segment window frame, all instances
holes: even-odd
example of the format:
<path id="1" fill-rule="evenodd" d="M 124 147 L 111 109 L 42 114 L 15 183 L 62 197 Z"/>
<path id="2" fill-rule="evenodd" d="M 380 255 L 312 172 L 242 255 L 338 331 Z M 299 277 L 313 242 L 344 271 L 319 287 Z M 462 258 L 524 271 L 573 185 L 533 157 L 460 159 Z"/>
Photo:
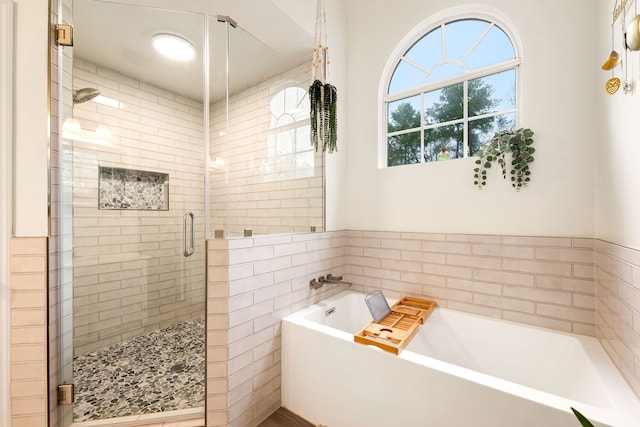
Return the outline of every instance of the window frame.
<path id="1" fill-rule="evenodd" d="M 290 82 L 278 89 L 276 93 L 270 97 L 269 107 L 270 121 L 269 127 L 266 132 L 267 152 L 266 158 L 268 162 L 273 161 L 279 166 L 275 170 L 261 171 L 266 182 L 272 182 L 310 178 L 314 176 L 316 167 L 316 153 L 311 144 L 303 150 L 298 150 L 298 143 L 297 134 L 299 129 L 310 128 L 311 125 L 308 110 L 304 110 L 304 114 L 300 120 L 295 120 L 295 116 L 285 108 L 280 116 L 276 117 L 271 108 L 271 102 L 282 93 L 285 98 L 288 90 L 295 89 L 300 94 L 305 94 L 301 97 L 297 107 L 303 104 L 310 109 L 310 104 L 308 91 L 296 82 Z M 284 154 L 278 153 L 278 139 L 279 135 L 289 133 L 293 133 L 292 149 L 290 153 Z M 313 163 L 312 168 L 299 168 L 298 159 L 298 155 L 304 154 L 311 152 Z M 294 168 L 290 170 L 283 171 L 280 167 L 282 159 L 289 156 L 293 156 Z M 289 123 L 277 125 L 278 120 L 285 115 L 289 115 L 293 120 Z M 272 154 L 268 145 L 268 139 L 274 137 L 274 151 Z M 310 175 L 305 175 L 300 172 L 308 170 L 312 171 Z M 286 107 L 286 97 L 283 101 Z M 306 142 L 308 142 L 308 131 L 307 136 Z"/>
<path id="2" fill-rule="evenodd" d="M 520 38 L 517 33 L 513 30 L 514 26 L 505 15 L 494 8 L 487 6 L 474 5 L 450 8 L 435 14 L 421 22 L 408 32 L 396 46 L 386 63 L 380 82 L 378 101 L 379 115 L 378 142 L 378 169 L 396 166 L 388 166 L 388 105 L 392 102 L 421 94 L 453 85 L 462 83 L 464 88 L 464 109 L 463 122 L 469 123 L 467 89 L 468 82 L 475 79 L 489 76 L 504 71 L 515 69 L 515 84 L 516 102 L 514 110 L 516 128 L 520 126 L 523 111 L 522 90 L 523 62 Z M 485 20 L 502 30 L 511 42 L 514 50 L 515 58 L 510 60 L 487 66 L 461 74 L 418 86 L 389 95 L 388 90 L 395 71 L 405 55 L 414 45 L 429 33 L 449 23 L 469 19 Z M 424 160 L 424 131 L 428 128 L 445 125 L 441 122 L 436 125 L 424 126 L 425 116 L 421 114 L 420 122 L 421 144 L 421 151 L 420 162 L 413 165 L 431 163 Z M 463 132 L 465 158 L 474 158 L 468 155 L 468 132 Z M 418 130 L 414 128 L 390 133 L 396 135 Z M 473 116 L 473 120 L 482 119 L 485 115 Z M 494 116 L 494 112 L 485 116 Z M 412 165 L 408 163 L 400 166 Z M 452 123 L 461 121 L 457 120 Z"/>

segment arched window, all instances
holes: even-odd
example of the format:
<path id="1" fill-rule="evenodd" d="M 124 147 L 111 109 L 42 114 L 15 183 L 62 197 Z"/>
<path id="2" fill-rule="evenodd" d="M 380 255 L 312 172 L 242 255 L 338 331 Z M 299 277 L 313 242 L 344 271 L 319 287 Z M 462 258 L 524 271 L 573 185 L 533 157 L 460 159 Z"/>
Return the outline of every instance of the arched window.
<path id="1" fill-rule="evenodd" d="M 314 176 L 314 151 L 309 138 L 310 128 L 309 121 L 310 107 L 308 95 L 305 89 L 295 86 L 290 86 L 278 92 L 271 100 L 269 106 L 270 116 L 270 130 L 267 136 L 267 158 L 263 160 L 261 167 L 264 179 L 271 181 L 310 177 Z"/>
<path id="2" fill-rule="evenodd" d="M 404 46 L 399 46 L 387 69 L 383 96 L 384 126 L 380 163 L 380 167 L 430 162 L 474 156 L 485 141 L 497 131 L 514 127 L 517 121 L 518 73 L 521 60 L 517 47 L 503 25 L 484 15 L 444 19 L 426 26 L 413 37 L 405 38 Z"/>

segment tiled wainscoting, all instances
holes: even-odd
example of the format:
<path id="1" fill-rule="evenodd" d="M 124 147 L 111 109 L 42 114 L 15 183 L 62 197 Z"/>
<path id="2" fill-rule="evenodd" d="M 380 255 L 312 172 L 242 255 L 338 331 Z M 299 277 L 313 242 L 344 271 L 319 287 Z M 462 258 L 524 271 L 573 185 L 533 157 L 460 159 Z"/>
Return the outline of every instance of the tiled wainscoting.
<path id="1" fill-rule="evenodd" d="M 636 393 L 640 397 L 640 251 L 597 240 L 595 248 L 596 259 L 597 331 L 597 336 L 617 366 Z"/>
<path id="2" fill-rule="evenodd" d="M 343 274 L 346 251 L 346 240 L 343 232 L 280 235 L 231 240 L 212 240 L 208 243 L 207 413 L 207 426 L 256 426 L 280 406 L 280 318 L 343 290 L 344 286 L 326 285 L 318 291 L 310 290 L 309 279 L 330 273 L 337 275 Z"/>
<path id="3" fill-rule="evenodd" d="M 47 427 L 47 254 L 47 238 L 13 238 L 11 242 L 10 269 L 11 303 L 11 395 L 12 427 Z"/>
<path id="4" fill-rule="evenodd" d="M 209 425 L 252 425 L 261 420 L 279 400 L 279 331 L 277 321 L 285 315 L 318 300 L 343 287 L 324 287 L 320 293 L 308 289 L 308 280 L 331 270 L 345 274 L 345 279 L 354 283 L 353 289 L 365 291 L 381 289 L 389 296 L 412 295 L 436 300 L 439 305 L 453 309 L 575 333 L 598 336 L 635 390 L 640 395 L 639 379 L 636 366 L 640 364 L 640 253 L 592 239 L 540 237 L 347 231 L 338 233 L 291 235 L 209 242 Z"/>
<path id="5" fill-rule="evenodd" d="M 386 295 L 397 297 L 408 294 L 433 299 L 441 306 L 457 310 L 566 331 L 590 335 L 595 335 L 594 260 L 592 239 L 440 234 L 349 231 L 347 235 L 347 270 L 349 281 L 363 285 L 365 291 L 381 288 Z"/>
<path id="6" fill-rule="evenodd" d="M 367 291 L 380 288 L 389 296 L 408 294 L 434 299 L 441 305 L 454 309 L 567 331 L 597 336 L 636 392 L 640 394 L 640 252 L 594 239 L 343 231 L 335 232 L 265 236 L 208 241 L 207 426 L 255 426 L 280 405 L 280 318 L 344 289 L 345 285 L 326 285 L 316 292 L 308 287 L 309 280 L 328 273 L 343 274 L 356 290 Z M 44 426 L 46 419 L 46 334 L 44 299 L 46 280 L 46 239 L 13 239 L 12 244 L 12 402 L 14 425 Z"/>

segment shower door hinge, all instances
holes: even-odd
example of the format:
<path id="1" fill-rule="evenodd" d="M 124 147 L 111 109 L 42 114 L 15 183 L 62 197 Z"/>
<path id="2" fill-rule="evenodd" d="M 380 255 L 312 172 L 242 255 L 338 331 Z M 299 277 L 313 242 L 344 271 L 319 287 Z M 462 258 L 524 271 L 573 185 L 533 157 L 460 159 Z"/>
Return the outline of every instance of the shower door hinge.
<path id="1" fill-rule="evenodd" d="M 70 405 L 74 403 L 74 384 L 62 384 L 57 386 L 57 390 L 58 396 L 57 400 L 59 405 Z"/>
<path id="2" fill-rule="evenodd" d="M 62 46 L 73 46 L 73 26 L 66 24 L 55 24 L 55 31 L 56 41 L 57 45 Z"/>

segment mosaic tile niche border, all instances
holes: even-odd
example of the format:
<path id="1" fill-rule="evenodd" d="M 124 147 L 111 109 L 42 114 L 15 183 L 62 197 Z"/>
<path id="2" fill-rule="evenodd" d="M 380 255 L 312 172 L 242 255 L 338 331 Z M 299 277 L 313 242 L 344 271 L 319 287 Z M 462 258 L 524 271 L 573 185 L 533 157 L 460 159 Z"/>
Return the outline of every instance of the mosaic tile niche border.
<path id="1" fill-rule="evenodd" d="M 114 210 L 169 210 L 169 174 L 157 172 L 99 166 L 99 189 L 98 208 Z"/>

